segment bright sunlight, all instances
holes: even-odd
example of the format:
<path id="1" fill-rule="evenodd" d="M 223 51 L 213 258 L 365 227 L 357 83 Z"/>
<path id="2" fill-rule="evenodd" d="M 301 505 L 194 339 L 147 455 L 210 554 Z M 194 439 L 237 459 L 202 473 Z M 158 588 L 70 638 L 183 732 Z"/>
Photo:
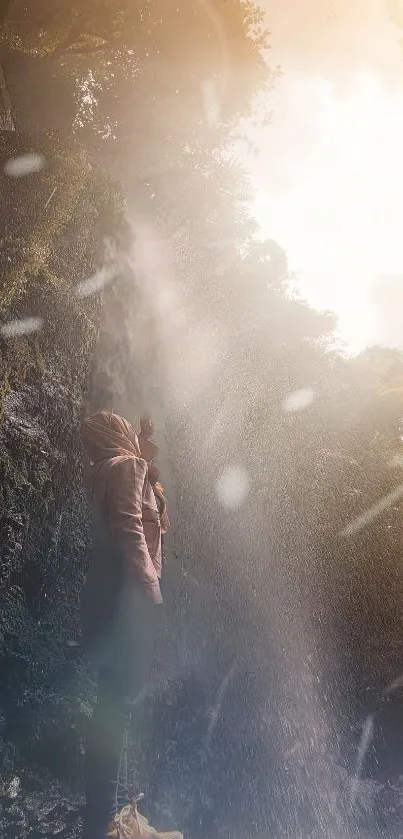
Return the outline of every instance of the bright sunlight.
<path id="1" fill-rule="evenodd" d="M 308 66 L 302 48 L 291 69 L 287 66 L 278 85 L 284 105 L 278 110 L 277 90 L 273 97 L 274 120 L 266 134 L 256 140 L 262 152 L 252 167 L 257 189 L 255 212 L 266 233 L 282 244 L 288 253 L 291 271 L 296 272 L 302 293 L 317 307 L 334 309 L 339 318 L 339 334 L 349 350 L 355 353 L 367 344 L 378 342 L 402 346 L 403 322 L 403 248 L 401 231 L 403 216 L 403 173 L 400 162 L 403 143 L 403 61 L 396 47 L 396 33 L 383 8 L 376 2 L 368 3 L 369 21 L 355 44 L 351 43 L 355 22 L 346 6 L 339 1 L 338 20 L 329 17 L 321 24 L 322 48 L 329 46 L 329 55 L 310 56 Z M 284 23 L 282 38 L 287 42 L 287 28 Z"/>

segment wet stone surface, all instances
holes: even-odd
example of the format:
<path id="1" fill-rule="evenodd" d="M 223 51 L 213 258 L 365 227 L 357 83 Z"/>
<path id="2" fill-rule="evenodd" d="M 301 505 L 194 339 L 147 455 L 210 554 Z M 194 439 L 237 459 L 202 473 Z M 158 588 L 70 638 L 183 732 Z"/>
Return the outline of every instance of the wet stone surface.
<path id="1" fill-rule="evenodd" d="M 50 839 L 54 837 L 76 839 L 80 836 L 81 826 L 80 818 L 82 809 L 82 801 L 79 796 L 72 796 L 46 776 L 42 776 L 38 771 L 38 774 L 29 773 L 16 777 L 2 785 L 0 797 L 0 836 L 4 839 L 24 839 L 28 837 L 32 839 Z"/>

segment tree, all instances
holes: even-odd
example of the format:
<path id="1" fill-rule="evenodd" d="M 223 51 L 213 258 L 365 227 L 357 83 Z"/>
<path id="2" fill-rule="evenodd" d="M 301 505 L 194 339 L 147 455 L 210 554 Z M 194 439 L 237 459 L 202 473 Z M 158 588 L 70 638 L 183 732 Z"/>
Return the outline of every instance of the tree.
<path id="1" fill-rule="evenodd" d="M 85 11 L 73 4 L 53 3 L 43 0 L 34 6 L 12 2 L 3 29 L 3 44 L 11 51 L 39 57 L 37 63 L 44 62 L 48 72 L 71 80 L 71 92 L 77 102 L 74 126 L 93 144 L 97 138 L 103 149 L 119 138 L 132 143 L 140 131 L 143 145 L 149 131 L 140 130 L 158 120 L 161 109 L 176 109 L 181 131 L 187 126 L 187 135 L 199 133 L 203 116 L 203 90 L 200 83 L 211 83 L 221 106 L 222 118 L 235 124 L 236 115 L 246 110 L 252 91 L 266 83 L 267 70 L 262 53 L 268 46 L 262 17 L 251 4 L 243 4 L 237 0 L 223 0 L 218 4 L 203 0 L 192 6 L 183 2 L 133 4 L 128 2 L 93 2 L 86 5 Z M 141 102 L 136 95 L 141 86 Z M 214 127 L 209 130 L 213 137 L 215 133 Z"/>

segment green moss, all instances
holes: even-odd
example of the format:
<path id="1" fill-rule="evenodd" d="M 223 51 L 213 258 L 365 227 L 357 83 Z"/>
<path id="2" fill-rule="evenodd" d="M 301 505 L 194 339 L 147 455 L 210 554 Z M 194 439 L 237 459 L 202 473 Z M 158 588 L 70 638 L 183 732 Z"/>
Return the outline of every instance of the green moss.
<path id="1" fill-rule="evenodd" d="M 7 308 L 23 293 L 27 286 L 47 266 L 63 230 L 79 209 L 80 196 L 90 187 L 91 171 L 86 155 L 81 148 L 74 143 L 62 147 L 54 137 L 41 138 L 41 149 L 47 165 L 40 171 L 21 179 L 10 178 L 2 171 L 0 175 L 0 185 L 3 197 L 4 219 L 3 251 L 9 253 L 10 265 L 4 276 L 0 296 L 0 307 Z M 0 164 L 13 157 L 37 150 L 29 139 L 18 135 L 11 140 L 0 137 Z M 94 224 L 89 224 L 89 237 Z M 48 203 L 49 197 L 53 194 L 52 201 Z"/>

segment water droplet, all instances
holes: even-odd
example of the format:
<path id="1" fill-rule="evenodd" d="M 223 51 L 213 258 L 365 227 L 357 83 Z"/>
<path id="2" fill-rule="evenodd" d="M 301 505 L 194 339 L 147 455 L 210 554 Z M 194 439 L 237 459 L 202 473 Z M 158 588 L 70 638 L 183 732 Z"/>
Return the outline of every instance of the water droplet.
<path id="1" fill-rule="evenodd" d="M 4 166 L 4 172 L 9 176 L 19 178 L 40 171 L 46 164 L 45 158 L 42 155 L 34 153 L 30 153 L 8 160 Z"/>
<path id="2" fill-rule="evenodd" d="M 230 466 L 225 470 L 217 482 L 216 487 L 217 497 L 223 506 L 234 509 L 240 507 L 249 492 L 250 483 L 249 478 L 245 470 L 238 466 Z"/>
<path id="3" fill-rule="evenodd" d="M 84 298 L 100 291 L 116 277 L 116 267 L 103 267 L 91 277 L 77 284 L 75 291 L 77 297 Z"/>
<path id="4" fill-rule="evenodd" d="M 283 407 L 286 412 L 291 413 L 306 409 L 308 407 L 312 404 L 315 398 L 315 391 L 311 388 L 304 388 L 292 392 L 283 402 Z"/>
<path id="5" fill-rule="evenodd" d="M 13 338 L 31 334 L 41 329 L 43 322 L 41 318 L 35 318 L 33 317 L 24 319 L 11 321 L 1 327 L 1 335 L 5 338 Z"/>

